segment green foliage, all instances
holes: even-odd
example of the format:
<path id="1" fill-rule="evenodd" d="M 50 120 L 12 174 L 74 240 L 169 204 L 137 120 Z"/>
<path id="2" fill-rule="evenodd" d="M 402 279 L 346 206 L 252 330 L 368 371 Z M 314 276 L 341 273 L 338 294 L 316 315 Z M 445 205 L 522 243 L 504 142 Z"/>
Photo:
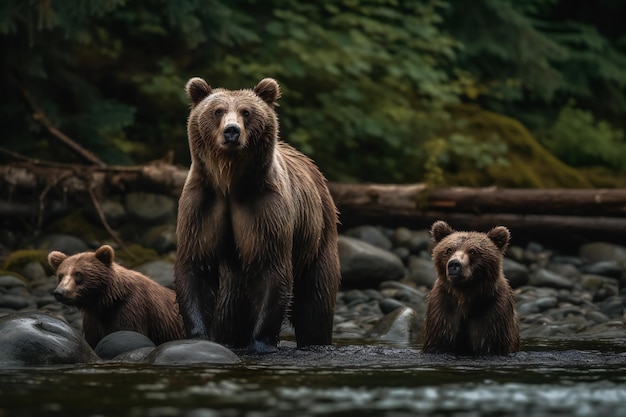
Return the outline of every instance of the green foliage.
<path id="1" fill-rule="evenodd" d="M 621 171 L 626 170 L 626 143 L 623 130 L 615 128 L 605 121 L 595 119 L 591 112 L 574 107 L 575 103 L 571 102 L 560 110 L 558 117 L 551 129 L 546 133 L 544 141 L 547 147 L 558 157 L 565 162 L 575 167 L 606 166 Z"/>
<path id="2" fill-rule="evenodd" d="M 321 0 L 316 2 L 239 0 L 146 0 L 135 2 L 119 0 L 3 1 L 0 5 L 0 85 L 4 99 L 0 106 L 0 121 L 7 133 L 1 145 L 30 156 L 74 162 L 76 157 L 53 140 L 46 129 L 34 117 L 25 92 L 57 128 L 110 164 L 141 163 L 174 150 L 177 163 L 189 163 L 185 124 L 188 108 L 182 87 L 190 76 L 202 76 L 215 87 L 236 88 L 251 87 L 263 77 L 276 77 L 284 91 L 279 110 L 282 138 L 312 157 L 330 180 L 393 182 L 422 181 L 440 183 L 442 177 L 464 179 L 461 172 L 501 172 L 507 169 L 525 170 L 516 148 L 495 122 L 477 133 L 465 128 L 475 122 L 451 117 L 449 108 L 464 100 L 512 117 L 539 131 L 551 126 L 549 140 L 571 158 L 583 135 L 604 150 L 584 152 L 584 164 L 602 164 L 619 170 L 623 166 L 605 150 L 612 144 L 621 149 L 620 129 L 626 128 L 622 115 L 626 112 L 625 31 L 619 16 L 626 7 L 613 0 L 598 0 L 592 7 L 582 0 L 480 0 L 470 3 L 459 0 Z M 572 96 L 587 116 L 559 111 Z M 545 183 L 530 170 L 517 185 Z M 569 171 L 561 177 L 564 183 L 581 183 Z M 564 120 L 585 124 L 576 131 Z M 614 127 L 604 127 L 594 119 L 609 120 Z"/>
<path id="3" fill-rule="evenodd" d="M 626 64 L 626 56 L 619 44 L 623 31 L 612 39 L 587 20 L 596 14 L 598 22 L 606 23 L 615 16 L 604 16 L 610 7 L 614 7 L 609 0 L 596 2 L 588 16 L 578 16 L 576 11 L 584 9 L 584 2 L 566 2 L 562 0 L 480 0 L 472 3 L 472 7 L 462 7 L 468 3 L 458 0 L 452 0 L 444 20 L 446 29 L 465 45 L 459 56 L 458 64 L 476 78 L 475 84 L 484 85 L 479 102 L 488 108 L 516 117 L 534 128 L 544 128 L 552 124 L 558 110 L 570 96 L 597 114 L 603 114 L 610 118 L 619 119 L 626 109 L 624 90 L 626 86 L 626 73 L 622 70 Z M 626 12 L 626 8 L 622 6 L 617 9 Z"/>
<path id="4" fill-rule="evenodd" d="M 441 3 L 435 2 L 357 0 L 306 2 L 286 0 L 277 7 L 257 17 L 264 24 L 259 28 L 260 38 L 273 40 L 242 45 L 240 49 L 224 56 L 224 60 L 206 71 L 228 86 L 249 86 L 268 74 L 278 79 L 284 91 L 279 111 L 283 138 L 310 155 L 330 178 L 344 180 L 397 181 L 416 180 L 420 178 L 423 155 L 422 145 L 447 118 L 443 105 L 457 101 L 457 89 L 444 68 L 454 57 L 459 44 L 439 31 Z"/>

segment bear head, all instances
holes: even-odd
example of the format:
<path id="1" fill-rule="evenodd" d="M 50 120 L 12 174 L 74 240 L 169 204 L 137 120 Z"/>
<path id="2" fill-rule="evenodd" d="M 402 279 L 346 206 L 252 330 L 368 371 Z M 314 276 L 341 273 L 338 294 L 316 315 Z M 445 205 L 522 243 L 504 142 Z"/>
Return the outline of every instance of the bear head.
<path id="1" fill-rule="evenodd" d="M 455 288 L 463 289 L 471 287 L 475 288 L 480 287 L 484 284 L 490 285 L 502 275 L 502 263 L 504 254 L 508 246 L 510 238 L 510 231 L 504 226 L 493 227 L 488 233 L 456 231 L 444 221 L 436 221 L 431 228 L 431 233 L 434 244 L 432 255 L 433 260 L 439 279 Z"/>
<path id="2" fill-rule="evenodd" d="M 101 303 L 101 299 L 109 293 L 110 280 L 113 273 L 114 251 L 110 245 L 103 245 L 94 252 L 83 252 L 70 256 L 58 251 L 51 251 L 48 256 L 48 262 L 56 274 L 59 283 L 53 292 L 54 297 L 60 302 L 81 308 L 81 307 L 92 306 Z"/>
<path id="3" fill-rule="evenodd" d="M 216 182 L 220 183 L 229 182 L 229 177 L 222 181 L 219 177 L 226 175 L 233 169 L 233 164 L 241 165 L 255 157 L 267 164 L 273 159 L 263 154 L 272 153 L 278 136 L 278 118 L 274 108 L 281 95 L 280 88 L 276 80 L 269 78 L 262 79 L 253 89 L 230 90 L 219 88 L 213 89 L 204 79 L 195 77 L 187 82 L 185 89 L 191 108 L 187 128 L 192 161 L 202 164 L 206 170 L 218 177 Z M 245 152 L 251 148 L 252 152 Z"/>

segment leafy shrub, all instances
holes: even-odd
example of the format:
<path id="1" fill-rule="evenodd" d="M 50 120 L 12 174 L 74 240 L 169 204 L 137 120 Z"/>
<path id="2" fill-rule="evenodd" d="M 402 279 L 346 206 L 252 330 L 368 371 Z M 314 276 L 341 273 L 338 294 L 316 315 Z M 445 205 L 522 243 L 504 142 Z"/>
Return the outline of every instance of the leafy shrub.
<path id="1" fill-rule="evenodd" d="M 626 143 L 623 130 L 612 127 L 608 122 L 601 120 L 596 120 L 591 112 L 574 107 L 575 102 L 571 102 L 561 109 L 554 124 L 545 134 L 543 140 L 545 146 L 564 162 L 572 166 L 577 167 L 606 166 L 613 169 L 622 170 L 626 169 Z"/>

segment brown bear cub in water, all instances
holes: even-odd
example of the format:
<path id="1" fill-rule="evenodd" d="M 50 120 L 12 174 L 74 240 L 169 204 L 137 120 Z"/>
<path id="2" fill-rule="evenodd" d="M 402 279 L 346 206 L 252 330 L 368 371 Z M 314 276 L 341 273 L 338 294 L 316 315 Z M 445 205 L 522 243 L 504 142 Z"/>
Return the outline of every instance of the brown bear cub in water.
<path id="1" fill-rule="evenodd" d="M 94 252 L 83 252 L 70 256 L 58 251 L 51 251 L 48 256 L 48 262 L 56 273 L 59 282 L 53 294 L 58 301 L 81 309 L 83 334 L 90 347 L 95 348 L 98 342 L 109 333 L 122 330 L 136 331 L 151 339 L 157 345 L 165 342 L 184 338 L 182 319 L 178 312 L 178 307 L 175 303 L 175 294 L 173 290 L 163 286 L 137 271 L 128 269 L 114 262 L 114 249 L 107 245 L 103 245 Z"/>
<path id="2" fill-rule="evenodd" d="M 280 96 L 280 87 L 273 78 L 262 79 L 253 89 L 229 90 L 211 87 L 202 78 L 191 78 L 185 88 L 191 105 L 188 121 L 188 137 L 192 164 L 179 201 L 177 232 L 178 245 L 175 266 L 175 289 L 188 338 L 208 338 L 219 343 L 260 353 L 276 352 L 283 320 L 288 314 L 295 329 L 297 346 L 331 344 L 336 296 L 341 278 L 338 254 L 337 211 L 322 174 L 310 159 L 279 139 L 279 125 L 275 107 Z"/>
<path id="3" fill-rule="evenodd" d="M 438 275 L 435 283 L 428 296 L 423 351 L 427 353 L 450 353 L 460 355 L 502 355 L 520 350 L 519 328 L 513 292 L 503 273 L 503 258 L 510 239 L 510 234 L 507 228 L 501 226 L 495 227 L 487 233 L 455 231 L 445 221 L 437 221 L 432 225 L 431 234 L 435 245 L 431 254 Z"/>

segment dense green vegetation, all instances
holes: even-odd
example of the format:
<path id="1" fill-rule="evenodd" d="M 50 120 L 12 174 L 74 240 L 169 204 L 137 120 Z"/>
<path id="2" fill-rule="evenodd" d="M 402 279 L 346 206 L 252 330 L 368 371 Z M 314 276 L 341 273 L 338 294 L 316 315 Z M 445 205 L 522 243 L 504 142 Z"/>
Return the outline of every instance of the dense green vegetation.
<path id="1" fill-rule="evenodd" d="M 110 164 L 143 163 L 174 150 L 176 163 L 189 163 L 185 126 L 188 108 L 182 87 L 190 76 L 200 76 L 216 87 L 236 88 L 251 87 L 263 77 L 275 77 L 283 88 L 283 97 L 279 111 L 283 138 L 314 158 L 331 180 L 395 182 L 422 181 L 468 185 L 563 186 L 623 185 L 618 180 L 626 167 L 625 119 L 626 101 L 626 28 L 619 17 L 626 13 L 626 4 L 618 0 L 478 0 L 472 3 L 459 0 L 321 0 L 317 2 L 236 0 L 146 0 L 133 2 L 120 0 L 5 0 L 0 7 L 0 85 L 4 99 L 0 104 L 0 120 L 4 128 L 2 147 L 29 156 L 73 162 L 77 156 L 60 145 L 33 115 L 36 106 L 46 116 L 45 120 Z M 617 181 L 598 180 L 598 171 Z"/>

